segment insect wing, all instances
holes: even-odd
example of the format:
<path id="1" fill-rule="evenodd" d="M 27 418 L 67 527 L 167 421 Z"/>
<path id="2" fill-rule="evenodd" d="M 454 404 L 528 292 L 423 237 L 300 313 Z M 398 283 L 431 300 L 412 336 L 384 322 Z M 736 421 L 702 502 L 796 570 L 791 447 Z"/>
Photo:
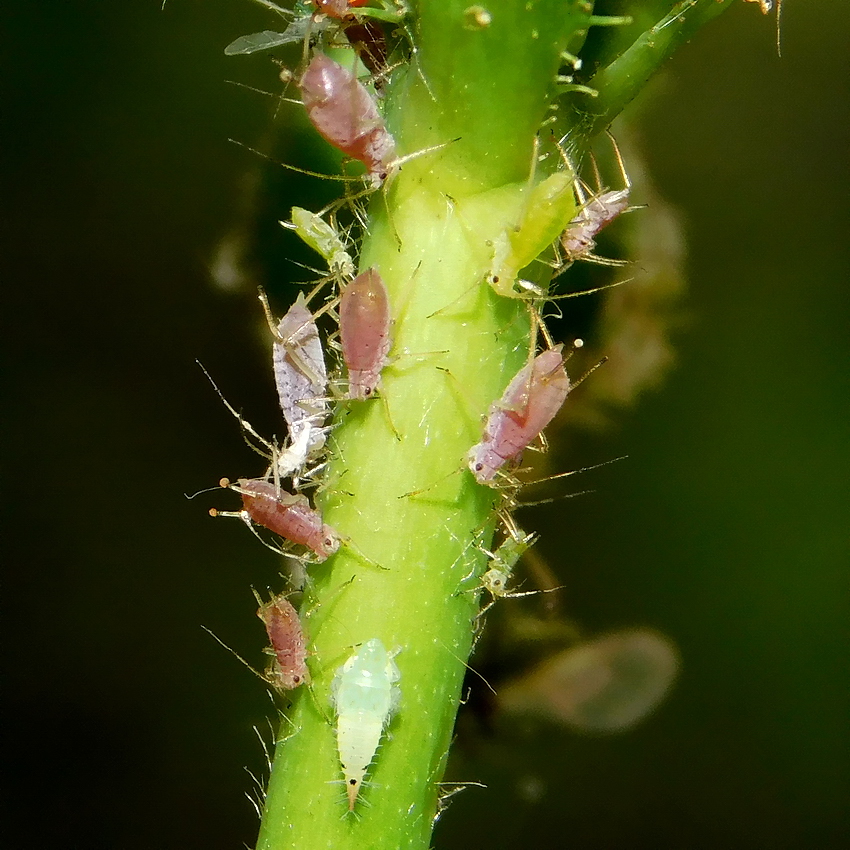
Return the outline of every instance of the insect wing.
<path id="1" fill-rule="evenodd" d="M 303 41 L 307 33 L 307 29 L 310 23 L 310 19 L 293 21 L 283 33 L 271 31 L 263 31 L 243 36 L 236 39 L 225 48 L 224 53 L 229 56 L 238 55 L 246 55 L 261 51 L 275 48 L 286 44 Z"/>

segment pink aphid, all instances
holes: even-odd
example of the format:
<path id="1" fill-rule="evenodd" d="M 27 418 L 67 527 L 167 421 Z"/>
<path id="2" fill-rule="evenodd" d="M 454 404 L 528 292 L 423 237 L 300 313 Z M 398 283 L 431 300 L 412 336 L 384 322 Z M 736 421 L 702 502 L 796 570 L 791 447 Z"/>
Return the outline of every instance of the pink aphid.
<path id="1" fill-rule="evenodd" d="M 323 427 L 327 414 L 327 370 L 317 325 L 301 294 L 277 325 L 273 347 L 273 364 L 280 405 L 289 431 L 290 447 L 295 446 L 296 450 L 285 451 L 279 459 L 279 474 L 284 476 L 303 465 L 308 455 L 324 445 L 325 433 Z M 280 460 L 285 467 L 280 469 Z"/>
<path id="2" fill-rule="evenodd" d="M 543 352 L 522 368 L 509 384 L 500 400 L 491 406 L 482 441 L 471 449 L 468 456 L 469 468 L 479 483 L 491 486 L 497 472 L 505 463 L 517 461 L 522 451 L 537 437 L 556 415 L 572 388 L 563 364 L 562 344 Z"/>
<path id="3" fill-rule="evenodd" d="M 391 346 L 389 301 L 385 284 L 377 270 L 371 268 L 359 275 L 345 287 L 341 296 L 339 311 L 340 334 L 343 356 L 348 372 L 350 399 L 370 399 L 375 392 Z"/>
<path id="4" fill-rule="evenodd" d="M 362 162 L 366 167 L 373 184 L 377 187 L 386 177 L 395 154 L 395 141 L 389 132 L 373 98 L 352 72 L 323 54 L 316 53 L 300 80 L 303 102 L 310 120 L 322 136 L 331 144 L 347 155 Z"/>
<path id="5" fill-rule="evenodd" d="M 233 489 L 241 494 L 244 508 L 239 512 L 209 511 L 214 516 L 237 516 L 248 524 L 255 523 L 272 531 L 288 541 L 306 547 L 314 553 L 319 561 L 324 561 L 339 549 L 340 539 L 334 529 L 324 523 L 321 512 L 310 506 L 308 499 L 303 494 L 294 494 L 281 490 L 271 482 L 259 479 L 239 479 L 234 487 L 227 479 L 222 479 L 221 486 Z"/>
<path id="6" fill-rule="evenodd" d="M 629 207 L 630 188 L 604 192 L 586 201 L 578 213 L 569 223 L 560 238 L 562 247 L 568 262 L 590 257 L 595 247 L 595 236 Z"/>
<path id="7" fill-rule="evenodd" d="M 351 9 L 365 6 L 369 0 L 314 0 L 314 5 L 318 11 L 336 19 L 342 20 L 352 17 Z"/>
<path id="8" fill-rule="evenodd" d="M 284 595 L 273 596 L 268 602 L 260 604 L 257 615 L 264 623 L 274 655 L 274 658 L 267 673 L 267 680 L 275 687 L 281 690 L 293 689 L 310 680 L 309 670 L 306 664 L 306 641 L 297 611 Z"/>

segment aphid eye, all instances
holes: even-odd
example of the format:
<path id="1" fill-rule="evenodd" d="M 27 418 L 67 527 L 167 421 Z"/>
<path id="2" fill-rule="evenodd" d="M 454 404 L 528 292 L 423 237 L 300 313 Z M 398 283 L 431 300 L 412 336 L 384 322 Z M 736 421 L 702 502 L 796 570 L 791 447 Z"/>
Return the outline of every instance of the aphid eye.
<path id="1" fill-rule="evenodd" d="M 364 393 L 366 396 L 370 396 L 372 392 L 372 390 L 369 386 L 364 389 Z"/>
<path id="2" fill-rule="evenodd" d="M 475 464 L 475 470 L 478 472 L 483 471 L 484 467 L 483 463 L 479 462 Z"/>
<path id="3" fill-rule="evenodd" d="M 492 283 L 494 284 L 498 284 L 501 278 L 497 275 L 493 275 L 491 279 Z"/>

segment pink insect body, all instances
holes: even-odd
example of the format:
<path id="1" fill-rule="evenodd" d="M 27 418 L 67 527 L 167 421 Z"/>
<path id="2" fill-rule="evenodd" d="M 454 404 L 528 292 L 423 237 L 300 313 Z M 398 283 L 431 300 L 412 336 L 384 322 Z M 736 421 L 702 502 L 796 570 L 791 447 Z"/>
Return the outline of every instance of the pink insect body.
<path id="1" fill-rule="evenodd" d="M 629 207 L 629 188 L 619 190 L 604 192 L 586 202 L 580 211 L 569 223 L 561 236 L 561 245 L 569 262 L 591 255 L 594 248 L 596 235 Z"/>
<path id="2" fill-rule="evenodd" d="M 366 167 L 374 185 L 378 186 L 386 176 L 395 153 L 395 142 L 385 125 L 373 98 L 353 73 L 323 54 L 316 53 L 300 80 L 303 102 L 310 120 L 322 136 L 331 144 L 347 155 L 362 162 Z"/>
<path id="3" fill-rule="evenodd" d="M 267 675 L 271 684 L 282 690 L 290 690 L 310 680 L 309 671 L 306 664 L 306 643 L 300 620 L 296 610 L 284 595 L 279 595 L 262 604 L 256 613 L 264 623 L 274 655 L 274 660 Z"/>
<path id="4" fill-rule="evenodd" d="M 343 20 L 352 16 L 351 9 L 357 7 L 361 7 L 366 5 L 367 0 L 314 0 L 314 4 L 318 11 L 338 20 Z"/>
<path id="5" fill-rule="evenodd" d="M 389 302 L 386 287 L 376 269 L 369 269 L 359 275 L 345 287 L 341 297 L 339 312 L 342 350 L 349 377 L 349 397 L 353 399 L 368 399 L 375 393 L 391 344 L 389 333 L 390 321 Z"/>
<path id="6" fill-rule="evenodd" d="M 498 470 L 507 463 L 517 461 L 522 451 L 537 437 L 556 415 L 572 387 L 563 364 L 562 346 L 559 345 L 540 354 L 520 370 L 507 387 L 501 399 L 492 405 L 487 420 L 482 441 L 469 450 L 468 466 L 478 482 L 491 486 Z"/>
<path id="7" fill-rule="evenodd" d="M 300 447 L 293 466 L 298 467 L 308 454 L 324 445 L 325 434 L 322 427 L 327 415 L 327 371 L 318 328 L 301 294 L 277 325 L 277 339 L 273 346 L 273 361 L 276 384 L 281 408 L 289 430 L 290 443 Z M 280 470 L 280 475 L 287 475 L 292 469 Z"/>
<path id="8" fill-rule="evenodd" d="M 340 545 L 340 540 L 334 529 L 324 523 L 321 513 L 310 506 L 308 499 L 301 494 L 292 494 L 281 490 L 270 482 L 258 479 L 239 479 L 236 491 L 242 494 L 243 506 L 242 516 L 292 542 L 304 546 L 314 552 L 319 560 L 323 561 L 336 552 Z"/>

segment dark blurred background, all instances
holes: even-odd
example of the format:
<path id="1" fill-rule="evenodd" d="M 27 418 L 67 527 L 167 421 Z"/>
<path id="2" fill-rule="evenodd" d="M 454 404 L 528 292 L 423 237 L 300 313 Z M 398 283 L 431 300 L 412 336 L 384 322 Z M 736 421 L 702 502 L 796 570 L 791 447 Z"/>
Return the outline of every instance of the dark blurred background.
<path id="1" fill-rule="evenodd" d="M 257 662 L 264 636 L 248 586 L 275 584 L 278 564 L 238 523 L 210 520 L 206 501 L 183 496 L 257 464 L 194 362 L 199 358 L 262 432 L 280 430 L 255 291 L 227 279 L 239 227 L 258 215 L 283 259 L 298 249 L 276 226 L 294 202 L 318 208 L 298 185 L 269 193 L 259 214 L 250 204 L 257 161 L 227 138 L 259 144 L 271 126 L 274 101 L 225 82 L 232 79 L 272 86 L 267 64 L 226 58 L 222 48 L 238 35 L 270 26 L 262 11 L 238 0 L 102 3 L 6 3 L 0 84 L 3 94 L 4 492 L 5 848 L 237 848 L 256 839 L 256 815 L 244 795 L 265 765 L 253 728 L 273 712 L 261 685 L 200 629 L 202 623 Z M 775 56 L 773 20 L 740 2 L 680 51 L 639 111 L 638 134 L 659 191 L 680 210 L 688 244 L 685 322 L 676 336 L 676 364 L 663 386 L 617 417 L 617 427 L 566 442 L 555 463 L 565 469 L 628 454 L 591 481 L 594 495 L 541 507 L 527 522 L 544 534 L 538 549 L 568 586 L 568 611 L 589 634 L 637 624 L 657 627 L 676 641 L 684 661 L 678 685 L 658 711 L 630 734 L 598 738 L 543 724 L 500 732 L 480 723 L 460 745 L 463 776 L 491 786 L 461 795 L 436 829 L 439 848 L 837 848 L 850 846 L 847 711 L 850 336 L 848 152 L 850 148 L 850 6 L 833 0 L 785 1 L 782 61 Z M 257 270 L 259 278 L 281 285 L 289 271 Z"/>

